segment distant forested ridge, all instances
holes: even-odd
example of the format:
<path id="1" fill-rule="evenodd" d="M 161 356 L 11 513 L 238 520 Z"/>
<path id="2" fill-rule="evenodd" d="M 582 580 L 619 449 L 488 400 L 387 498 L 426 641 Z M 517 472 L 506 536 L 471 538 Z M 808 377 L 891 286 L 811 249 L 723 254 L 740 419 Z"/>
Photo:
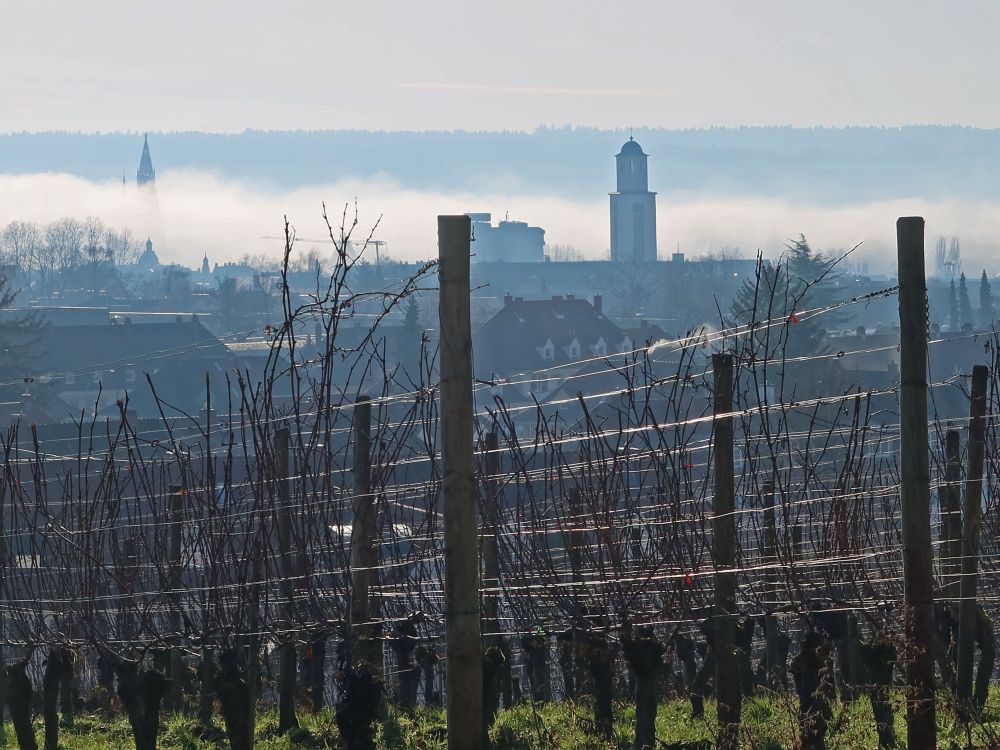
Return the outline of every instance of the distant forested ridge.
<path id="1" fill-rule="evenodd" d="M 572 199 L 590 198 L 614 189 L 613 157 L 629 132 L 591 129 L 542 127 L 533 132 L 277 131 L 245 131 L 234 135 L 198 132 L 150 133 L 150 144 L 157 173 L 188 168 L 281 188 L 384 176 L 414 189 L 513 191 L 561 196 Z M 682 130 L 640 129 L 633 134 L 651 158 L 651 189 L 664 193 L 701 193 L 778 196 L 791 200 L 846 202 L 901 197 L 940 198 L 999 197 L 1000 186 L 1000 131 L 954 126 L 910 126 L 899 128 L 854 127 L 846 128 L 741 127 Z M 54 132 L 0 134 L 0 173 L 64 172 L 96 180 L 134 179 L 142 142 L 142 133 L 87 134 Z"/>

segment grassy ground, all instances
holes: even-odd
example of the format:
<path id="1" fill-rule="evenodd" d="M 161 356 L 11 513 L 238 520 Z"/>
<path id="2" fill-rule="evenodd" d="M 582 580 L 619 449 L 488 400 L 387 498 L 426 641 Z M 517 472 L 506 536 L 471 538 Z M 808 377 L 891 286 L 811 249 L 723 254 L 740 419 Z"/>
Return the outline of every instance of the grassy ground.
<path id="1" fill-rule="evenodd" d="M 624 703 L 616 706 L 615 738 L 609 742 L 592 735 L 590 706 L 585 703 L 555 703 L 542 706 L 521 705 L 501 713 L 492 733 L 496 750 L 617 750 L 631 746 L 634 711 Z M 792 697 L 753 698 L 744 703 L 741 745 L 749 750 L 789 750 L 798 744 Z M 410 715 L 390 710 L 387 720 L 377 731 L 378 748 L 386 750 L 443 750 L 447 745 L 443 712 L 438 709 L 420 709 Z M 277 716 L 266 712 L 258 719 L 257 750 L 327 750 L 341 747 L 332 710 L 313 716 L 301 715 L 302 730 L 283 736 L 277 734 Z M 60 746 L 65 750 L 132 750 L 133 744 L 129 725 L 123 718 L 86 715 L 77 717 L 73 728 L 64 727 L 60 733 Z M 714 704 L 707 702 L 705 718 L 692 722 L 688 702 L 676 701 L 661 705 L 657 718 L 657 737 L 668 746 L 684 747 L 684 743 L 712 742 L 715 730 Z M 877 747 L 877 737 L 867 698 L 849 705 L 836 707 L 828 736 L 827 748 L 838 750 Z M 229 747 L 217 726 L 208 736 L 187 717 L 175 716 L 166 718 L 159 741 L 161 750 L 218 750 Z M 986 712 L 987 722 L 973 730 L 973 747 L 1000 747 L 1000 694 L 994 692 Z M 966 736 L 947 709 L 939 709 L 939 748 L 967 748 Z M 901 747 L 905 745 L 905 730 L 901 696 L 896 697 L 896 727 Z M 7 724 L 8 744 L 16 746 L 12 730 Z M 42 738 L 40 717 L 36 721 L 40 748 Z"/>

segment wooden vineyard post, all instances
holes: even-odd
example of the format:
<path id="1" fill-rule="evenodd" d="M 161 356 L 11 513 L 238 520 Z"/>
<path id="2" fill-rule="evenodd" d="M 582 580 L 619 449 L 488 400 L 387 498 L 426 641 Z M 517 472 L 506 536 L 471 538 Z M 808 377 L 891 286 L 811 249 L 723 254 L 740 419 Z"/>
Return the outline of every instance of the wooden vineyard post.
<path id="1" fill-rule="evenodd" d="M 181 631 L 181 584 L 183 521 L 185 499 L 187 492 L 183 484 L 171 484 L 169 488 L 169 520 L 168 543 L 169 575 L 171 594 L 171 640 L 180 639 Z M 169 676 L 171 680 L 169 696 L 169 708 L 176 713 L 183 708 L 183 669 L 182 652 L 176 644 L 169 651 Z"/>
<path id="2" fill-rule="evenodd" d="M 571 518 L 571 528 L 568 539 L 568 555 L 573 585 L 573 595 L 574 605 L 578 608 L 577 615 L 582 616 L 583 612 L 579 610 L 579 604 L 583 595 L 583 574 L 583 553 L 587 543 L 586 532 L 581 530 L 585 525 L 583 500 L 579 486 L 574 486 L 568 489 L 568 499 Z"/>
<path id="3" fill-rule="evenodd" d="M 284 600 L 284 621 L 288 632 L 280 634 L 278 691 L 279 695 L 279 733 L 285 733 L 290 729 L 299 727 L 295 711 L 295 697 L 297 664 L 294 632 L 290 629 L 295 621 L 294 582 L 295 567 L 292 548 L 292 518 L 289 465 L 290 436 L 288 426 L 281 426 L 275 433 L 273 445 L 277 491 L 277 507 L 276 511 L 282 596 Z"/>
<path id="4" fill-rule="evenodd" d="M 900 498 L 901 502 L 906 649 L 905 660 L 907 747 L 911 750 L 933 750 L 936 746 L 934 655 L 934 604 L 933 557 L 930 526 L 930 486 L 927 408 L 927 340 L 928 334 L 927 301 L 924 262 L 924 220 L 919 217 L 902 217 L 897 222 L 900 340 Z"/>
<path id="5" fill-rule="evenodd" d="M 714 591 L 716 634 L 716 659 L 715 678 L 718 706 L 718 732 L 717 747 L 721 750 L 737 750 L 741 708 L 741 696 L 735 647 L 736 611 L 736 539 L 732 408 L 733 390 L 733 358 L 731 354 L 714 354 L 713 359 L 714 389 L 714 427 L 713 450 L 714 472 L 713 527 L 713 555 L 716 568 Z"/>
<path id="6" fill-rule="evenodd" d="M 500 583 L 499 552 L 499 518 L 500 514 L 497 476 L 499 472 L 499 459 L 498 434 L 492 430 L 485 438 L 485 484 L 487 496 L 483 503 L 483 564 L 484 578 L 483 585 L 486 591 L 483 598 L 484 607 L 483 626 L 487 634 L 486 638 L 489 646 L 500 645 L 499 628 L 499 587 Z"/>
<path id="7" fill-rule="evenodd" d="M 768 597 L 776 597 L 778 593 L 779 572 L 777 568 L 779 562 L 776 517 L 774 502 L 775 489 L 773 481 L 764 481 L 762 491 L 764 514 L 764 562 L 767 567 L 764 579 L 768 582 L 765 590 Z M 765 650 L 766 684 L 773 689 L 782 689 L 785 684 L 785 664 L 781 656 L 780 634 L 778 619 L 772 612 L 767 611 L 765 617 Z"/>
<path id="8" fill-rule="evenodd" d="M 483 693 L 484 697 L 483 720 L 484 744 L 488 744 L 488 733 L 498 712 L 501 696 L 506 692 L 503 688 L 509 673 L 508 654 L 501 631 L 499 613 L 500 597 L 499 533 L 501 512 L 501 501 L 498 478 L 500 470 L 498 433 L 494 429 L 485 436 L 484 477 L 485 496 L 482 500 L 481 514 L 482 520 L 483 592 L 482 603 L 484 608 L 482 626 L 485 633 L 483 646 L 484 650 Z"/>
<path id="9" fill-rule="evenodd" d="M 440 393 L 442 464 L 441 486 L 444 521 L 447 728 L 449 750 L 475 750 L 482 746 L 482 651 L 480 622 L 478 541 L 476 517 L 477 503 L 473 448 L 474 416 L 472 377 L 470 301 L 470 256 L 471 222 L 468 216 L 438 216 L 439 247 Z"/>
<path id="10" fill-rule="evenodd" d="M 960 436 L 958 430 L 950 429 L 945 434 L 945 484 L 939 489 L 939 502 L 941 517 L 941 570 L 943 595 L 949 605 L 953 605 L 960 592 L 962 529 Z"/>
<path id="11" fill-rule="evenodd" d="M 973 368 L 972 381 L 968 446 L 968 469 L 966 481 L 962 543 L 961 569 L 956 691 L 960 709 L 971 709 L 976 622 L 978 605 L 977 596 L 979 544 L 981 523 L 982 481 L 984 466 L 985 429 L 988 371 L 986 366 L 978 365 Z"/>
<path id="12" fill-rule="evenodd" d="M 381 650 L 376 647 L 376 633 L 370 622 L 373 615 L 371 590 L 377 564 L 377 550 L 375 544 L 375 505 L 372 489 L 371 464 L 371 403 L 368 397 L 362 395 L 356 400 L 353 416 L 353 520 L 351 532 L 351 615 L 353 660 L 366 661 L 375 673 L 382 672 Z"/>
<path id="13" fill-rule="evenodd" d="M 7 648 L 3 645 L 7 637 L 7 624 L 0 608 L 0 665 L 4 665 L 4 668 L 0 668 L 0 747 L 7 747 L 8 739 L 5 724 L 2 720 L 4 713 L 4 708 L 7 704 L 8 696 L 8 689 L 6 669 L 6 654 Z M 7 571 L 6 564 L 0 563 L 0 605 L 2 605 L 7 593 L 6 584 Z M 0 520 L 0 561 L 6 562 L 7 557 L 7 551 L 5 535 L 2 520 Z M 6 483 L 0 478 L 0 510 L 4 507 L 6 496 Z"/>

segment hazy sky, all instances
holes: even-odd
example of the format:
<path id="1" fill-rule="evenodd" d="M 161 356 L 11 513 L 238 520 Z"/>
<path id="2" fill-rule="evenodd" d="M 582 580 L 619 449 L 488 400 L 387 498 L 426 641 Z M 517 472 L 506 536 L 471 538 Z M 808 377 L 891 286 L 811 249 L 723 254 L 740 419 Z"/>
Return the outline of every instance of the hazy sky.
<path id="1" fill-rule="evenodd" d="M 0 48 L 0 130 L 241 130 L 245 128 L 531 129 L 540 124 L 695 126 L 742 124 L 878 124 L 953 123 L 1000 127 L 1000 3 L 983 1 L 747 2 L 635 2 L 586 0 L 478 2 L 343 2 L 292 0 L 91 0 L 83 3 L 37 0 L 5 4 L 3 15 L 8 31 Z"/>

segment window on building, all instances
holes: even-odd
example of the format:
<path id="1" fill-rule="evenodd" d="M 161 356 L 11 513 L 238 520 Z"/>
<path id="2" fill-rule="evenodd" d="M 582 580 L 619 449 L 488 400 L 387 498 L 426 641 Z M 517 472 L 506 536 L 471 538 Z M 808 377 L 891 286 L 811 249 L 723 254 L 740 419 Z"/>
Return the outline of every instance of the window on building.
<path id="1" fill-rule="evenodd" d="M 92 374 L 92 382 L 95 383 L 101 383 L 102 373 L 101 371 L 97 371 Z"/>
<path id="2" fill-rule="evenodd" d="M 574 339 L 569 346 L 569 358 L 578 358 L 580 355 L 580 345 L 578 341 Z"/>
<path id="3" fill-rule="evenodd" d="M 64 384 L 69 385 L 75 384 L 75 375 L 72 373 L 67 373 L 64 378 Z"/>
<path id="4" fill-rule="evenodd" d="M 554 352 L 555 348 L 551 340 L 547 340 L 543 348 L 543 359 L 546 361 L 550 361 L 554 360 Z"/>
<path id="5" fill-rule="evenodd" d="M 136 373 L 134 369 L 128 368 L 125 372 L 125 378 L 126 382 L 135 382 L 136 378 Z"/>
<path id="6" fill-rule="evenodd" d="M 634 252 L 637 259 L 644 259 L 645 251 L 645 223 L 643 215 L 637 212 L 633 217 L 633 230 Z"/>
<path id="7" fill-rule="evenodd" d="M 607 348 L 605 340 L 601 337 L 594 346 L 594 351 L 595 355 L 601 356 L 605 356 L 607 353 Z"/>

